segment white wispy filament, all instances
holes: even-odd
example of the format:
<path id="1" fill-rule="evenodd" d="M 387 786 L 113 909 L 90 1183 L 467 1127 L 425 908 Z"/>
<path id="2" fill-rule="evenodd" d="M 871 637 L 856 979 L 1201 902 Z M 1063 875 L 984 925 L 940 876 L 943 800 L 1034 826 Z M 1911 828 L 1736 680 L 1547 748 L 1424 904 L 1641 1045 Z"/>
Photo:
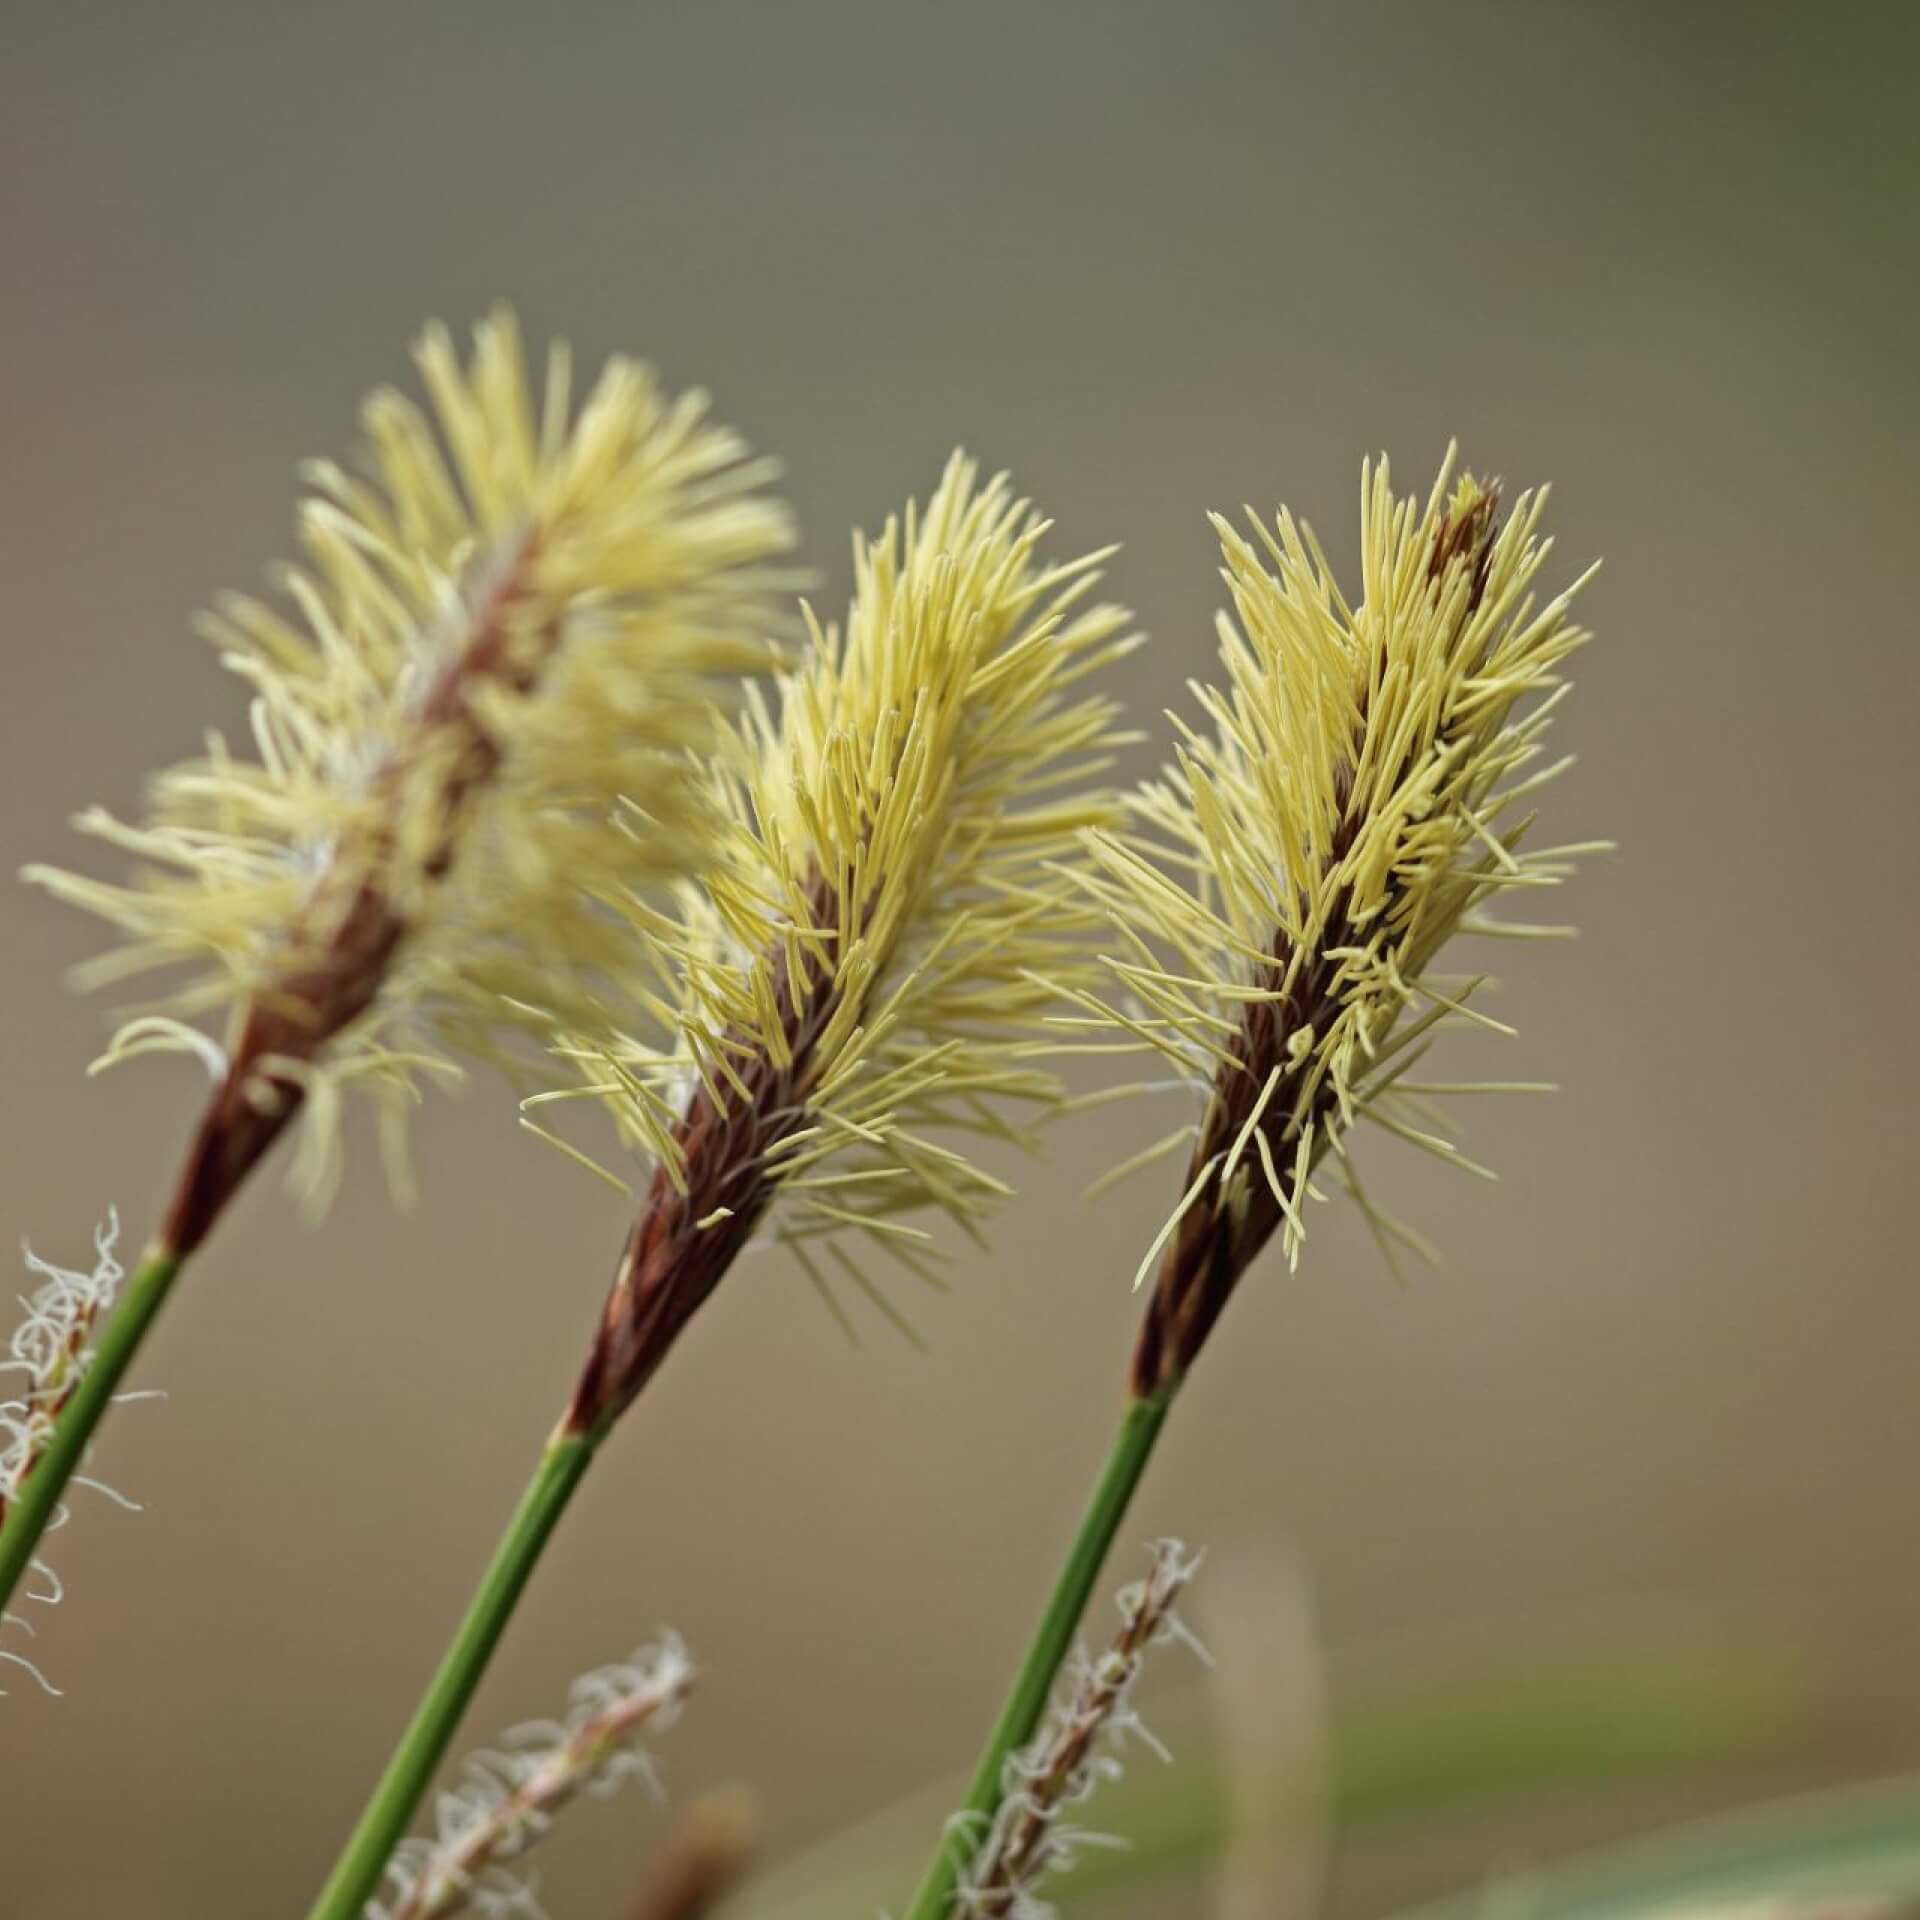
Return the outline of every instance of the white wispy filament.
<path id="1" fill-rule="evenodd" d="M 94 1330 L 115 1300 L 125 1272 L 115 1255 L 120 1228 L 117 1213 L 111 1211 L 95 1233 L 96 1261 L 90 1273 L 64 1269 L 40 1258 L 22 1243 L 27 1269 L 42 1278 L 40 1286 L 19 1300 L 24 1317 L 10 1339 L 0 1375 L 12 1376 L 0 1405 L 0 1524 L 4 1521 L 24 1482 L 46 1450 L 57 1418 L 85 1374 Z M 61 1587 L 43 1561 L 33 1563 L 44 1584 L 40 1593 L 23 1590 L 23 1597 L 50 1604 L 60 1599 Z M 23 1667 L 50 1692 L 57 1692 L 35 1665 L 14 1651 L 0 1651 L 0 1663 Z M 31 1629 L 19 1615 L 0 1615 L 0 1625 Z"/>
<path id="2" fill-rule="evenodd" d="M 1008 1757 L 1004 1796 L 986 1838 L 957 1893 L 955 1911 L 967 1920 L 1051 1920 L 1055 1910 L 1038 1897 L 1037 1888 L 1048 1875 L 1071 1868 L 1080 1849 L 1126 1843 L 1068 1826 L 1062 1817 L 1122 1770 L 1118 1752 L 1128 1737 L 1142 1742 L 1164 1760 L 1170 1757 L 1144 1726 L 1130 1699 L 1148 1649 L 1178 1637 L 1195 1646 L 1173 1609 L 1200 1562 L 1175 1540 L 1156 1542 L 1150 1573 L 1117 1596 L 1123 1624 L 1111 1645 L 1096 1658 L 1081 1649 L 1067 1670 L 1067 1686 L 1052 1715 L 1031 1744 Z"/>
<path id="3" fill-rule="evenodd" d="M 669 1635 L 624 1663 L 603 1668 L 576 1679 L 565 1719 L 518 1727 L 505 1736 L 501 1747 L 469 1757 L 460 1782 L 437 1797 L 434 1837 L 405 1840 L 388 1865 L 385 1894 L 367 1905 L 366 1920 L 433 1920 L 470 1910 L 492 1920 L 538 1920 L 542 1913 L 531 1881 L 509 1872 L 505 1866 L 544 1836 L 557 1810 L 581 1792 L 606 1796 L 632 1777 L 658 1792 L 651 1759 L 635 1744 L 643 1732 L 660 1732 L 672 1724 L 693 1683 L 694 1671 L 678 1637 Z"/>

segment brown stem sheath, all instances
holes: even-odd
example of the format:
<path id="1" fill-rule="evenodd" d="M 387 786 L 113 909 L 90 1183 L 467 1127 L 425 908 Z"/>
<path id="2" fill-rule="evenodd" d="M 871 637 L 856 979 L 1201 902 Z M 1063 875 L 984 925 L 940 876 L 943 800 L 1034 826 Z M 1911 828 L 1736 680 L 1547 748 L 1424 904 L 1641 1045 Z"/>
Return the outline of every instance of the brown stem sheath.
<path id="1" fill-rule="evenodd" d="M 740 1085 L 716 1073 L 720 1095 L 697 1084 L 675 1129 L 680 1180 L 664 1166 L 656 1170 L 625 1246 L 562 1430 L 577 1433 L 603 1431 L 646 1385 L 691 1317 L 711 1294 L 759 1225 L 777 1181 L 769 1159 L 784 1140 L 804 1127 L 815 1076 L 818 1041 L 838 1007 L 833 964 L 818 942 L 803 942 L 798 974 L 788 964 L 789 946 L 779 946 L 774 964 L 776 1005 L 788 1059 L 782 1065 L 763 1049 L 729 1060 Z M 817 876 L 806 893 L 810 926 L 845 939 L 832 886 Z"/>

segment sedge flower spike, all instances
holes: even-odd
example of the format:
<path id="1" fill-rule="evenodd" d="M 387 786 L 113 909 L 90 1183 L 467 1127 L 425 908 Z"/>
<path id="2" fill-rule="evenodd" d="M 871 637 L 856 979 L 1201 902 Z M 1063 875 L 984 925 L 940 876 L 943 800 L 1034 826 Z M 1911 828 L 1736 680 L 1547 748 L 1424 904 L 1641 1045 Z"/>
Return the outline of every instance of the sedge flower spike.
<path id="1" fill-rule="evenodd" d="M 226 664 L 252 688 L 252 758 L 211 736 L 204 756 L 158 777 L 145 823 L 128 826 L 95 809 L 78 823 L 141 863 L 125 886 L 38 867 L 28 877 L 120 927 L 128 942 L 88 970 L 96 983 L 179 962 L 197 969 L 170 1001 L 122 1026 L 105 1061 L 157 1050 L 189 1050 L 207 1063 L 218 1085 L 160 1240 L 174 1255 L 191 1253 L 238 1185 L 301 1107 L 309 1123 L 295 1175 L 317 1201 L 336 1178 L 339 1095 L 358 1084 L 378 1100 L 397 1176 L 400 1121 L 422 1074 L 452 1076 L 460 1053 L 498 1059 L 527 1002 L 583 1004 L 610 955 L 606 901 L 673 880 L 709 854 L 713 826 L 686 760 L 714 746 L 732 677 L 770 665 L 771 559 L 791 543 L 787 514 L 759 490 L 769 473 L 728 430 L 707 423 L 703 396 L 666 397 L 642 366 L 613 360 L 575 414 L 566 349 L 554 349 L 536 402 L 513 320 L 501 312 L 480 325 L 466 366 L 443 328 L 429 328 L 417 353 L 433 416 L 392 390 L 365 407 L 366 478 L 316 462 L 299 522 L 304 561 L 280 578 L 293 617 L 235 597 L 204 623 Z M 223 1018 L 220 1035 L 190 1021 Z"/>
<path id="2" fill-rule="evenodd" d="M 1121 608 L 1086 604 L 1102 555 L 1049 565 L 1036 552 L 1045 527 L 999 478 L 982 486 L 971 463 L 955 456 L 929 503 L 855 548 L 855 590 L 845 631 L 815 629 L 806 661 L 781 683 L 777 708 L 755 703 L 740 731 L 739 753 L 714 762 L 715 803 L 731 824 L 719 861 L 684 896 L 678 919 L 645 914 L 639 951 L 667 963 L 635 995 L 655 1016 L 646 1033 L 567 1038 L 559 1049 L 653 1168 L 568 1424 L 575 1432 L 599 1429 L 631 1399 L 734 1258 L 762 1226 L 786 1243 L 838 1311 L 819 1249 L 885 1312 L 885 1301 L 847 1243 L 866 1243 L 926 1276 L 927 1231 L 906 1216 L 940 1211 L 969 1233 L 1006 1187 L 952 1144 L 951 1135 L 1026 1139 L 1009 1108 L 1040 1117 L 1061 1103 L 1058 1079 L 1034 1060 L 1056 992 L 1041 976 L 1081 983 L 1092 976 L 1084 941 L 1099 919 L 1072 881 L 1086 831 L 1119 823 L 1114 796 L 1089 785 L 1121 738 L 1114 702 L 1079 690 L 1086 676 L 1137 644 Z"/>
<path id="3" fill-rule="evenodd" d="M 1567 618 L 1574 587 L 1538 605 L 1533 586 L 1551 545 L 1539 536 L 1546 491 L 1519 495 L 1502 523 L 1499 492 L 1465 477 L 1450 487 L 1451 454 L 1425 506 L 1393 496 L 1386 462 L 1362 475 L 1362 599 L 1347 603 L 1310 531 L 1285 512 L 1253 542 L 1216 517 L 1235 618 L 1220 618 L 1226 688 L 1195 688 L 1211 732 L 1183 724 L 1174 767 L 1138 794 L 1130 832 L 1092 834 L 1092 888 L 1119 939 L 1105 996 L 1068 986 L 1084 1025 L 1166 1058 L 1206 1099 L 1199 1122 L 1160 1144 L 1169 1153 L 1192 1141 L 1182 1197 L 1140 1267 L 1142 1283 L 1159 1267 L 1133 1370 L 1137 1394 L 1170 1392 L 1191 1365 L 1241 1274 L 1274 1234 L 1297 1259 L 1314 1169 L 1329 1152 L 1382 1241 L 1410 1235 L 1371 1205 L 1352 1170 L 1347 1136 L 1362 1119 L 1470 1170 L 1425 1097 L 1449 1091 L 1403 1078 L 1442 1021 L 1502 1028 L 1468 1003 L 1485 976 L 1442 976 L 1435 963 L 1455 935 L 1537 936 L 1565 931 L 1495 919 L 1489 902 L 1558 883 L 1585 845 L 1522 852 L 1527 800 L 1566 763 L 1542 764 L 1542 737 L 1566 688 L 1556 670 L 1588 636 Z"/>

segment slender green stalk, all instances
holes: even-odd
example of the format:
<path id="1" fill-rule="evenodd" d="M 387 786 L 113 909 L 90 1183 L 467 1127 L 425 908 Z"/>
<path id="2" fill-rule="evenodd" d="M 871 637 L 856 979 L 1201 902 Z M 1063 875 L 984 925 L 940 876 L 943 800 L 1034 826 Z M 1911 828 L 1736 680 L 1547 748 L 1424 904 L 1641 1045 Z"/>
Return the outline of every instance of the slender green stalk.
<path id="1" fill-rule="evenodd" d="M 546 1543 L 593 1458 L 600 1435 L 566 1433 L 549 1442 L 436 1673 L 314 1905 L 309 1920 L 358 1920 L 438 1767 Z"/>
<path id="2" fill-rule="evenodd" d="M 908 1909 L 906 1920 L 945 1920 L 960 1878 L 1002 1796 L 1002 1779 L 1007 1756 L 1030 1740 L 1046 1707 L 1054 1679 L 1070 1647 L 1094 1585 L 1151 1456 L 1172 1401 L 1172 1389 L 1130 1400 L 1113 1440 L 1106 1461 L 1007 1700 L 980 1756 L 969 1792 Z"/>
<path id="3" fill-rule="evenodd" d="M 86 1370 L 56 1420 L 46 1448 L 27 1473 L 0 1529 L 0 1611 L 4 1607 L 31 1564 L 36 1546 L 58 1508 L 64 1490 L 79 1465 L 119 1383 L 164 1302 L 183 1261 L 173 1252 L 150 1247 L 94 1340 Z"/>

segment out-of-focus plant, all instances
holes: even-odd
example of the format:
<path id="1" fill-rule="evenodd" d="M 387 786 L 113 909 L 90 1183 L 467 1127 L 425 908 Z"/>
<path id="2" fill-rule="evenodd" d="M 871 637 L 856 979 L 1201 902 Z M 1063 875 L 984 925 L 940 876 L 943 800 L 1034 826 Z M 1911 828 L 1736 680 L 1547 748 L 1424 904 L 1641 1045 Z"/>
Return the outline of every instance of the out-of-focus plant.
<path id="1" fill-rule="evenodd" d="M 746 1872 L 759 1823 L 753 1798 L 741 1789 L 706 1795 L 686 1809 L 653 1866 L 626 1920 L 708 1920 Z"/>
<path id="2" fill-rule="evenodd" d="M 1503 1878 L 1491 1886 L 1398 1916 L 1398 1920 L 1479 1920 L 1495 1912 L 1522 1920 L 1710 1920 L 1815 1920 L 1907 1920 L 1920 1906 L 1920 1776 L 1911 1776 L 1806 1795 L 1742 1810 L 1600 1852 L 1518 1882 Z"/>

